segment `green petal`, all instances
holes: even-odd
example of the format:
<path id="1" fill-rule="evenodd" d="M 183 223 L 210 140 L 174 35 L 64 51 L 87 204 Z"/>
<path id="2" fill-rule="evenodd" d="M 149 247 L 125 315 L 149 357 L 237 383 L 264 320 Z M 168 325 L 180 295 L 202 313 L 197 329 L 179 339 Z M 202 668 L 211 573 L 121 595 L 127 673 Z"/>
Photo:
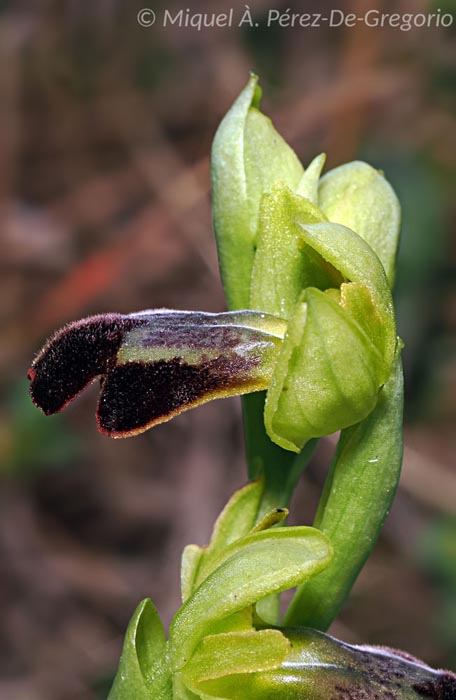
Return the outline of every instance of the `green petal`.
<path id="1" fill-rule="evenodd" d="M 215 635 L 217 634 L 233 632 L 245 632 L 253 629 L 253 605 L 252 605 L 224 618 L 218 620 L 211 624 L 208 630 L 207 634 Z"/>
<path id="2" fill-rule="evenodd" d="M 251 272 L 254 255 L 254 246 L 261 195 L 268 191 L 275 179 L 282 179 L 294 190 L 303 174 L 303 168 L 292 150 L 275 130 L 269 119 L 258 111 L 261 93 L 257 85 L 257 77 L 253 75 L 222 121 L 214 138 L 211 157 L 211 170 L 214 225 L 223 282 L 229 309 L 248 308 Z"/>
<path id="3" fill-rule="evenodd" d="M 367 298 L 363 300 L 361 313 L 355 312 L 354 299 L 345 296 L 351 292 L 348 286 L 342 296 L 341 304 L 347 308 L 366 331 L 384 356 L 386 364 L 390 366 L 393 360 L 396 346 L 396 332 L 393 303 L 389 286 L 382 264 L 372 248 L 355 232 L 344 226 L 331 223 L 323 223 L 310 225 L 305 222 L 299 222 L 304 242 L 338 270 L 348 281 L 357 283 L 369 289 L 371 297 L 371 312 L 365 309 Z"/>
<path id="4" fill-rule="evenodd" d="M 181 673 L 173 674 L 173 679 L 172 700 L 202 700 L 202 695 L 198 693 L 199 694 L 195 694 L 188 686 L 185 678 Z M 211 700 L 226 700 L 222 698 L 212 698 L 211 696 Z"/>
<path id="5" fill-rule="evenodd" d="M 395 258 L 398 244 L 400 225 L 400 205 L 393 189 L 380 172 L 363 162 L 356 161 L 341 166 L 330 171 L 321 179 L 319 189 L 319 205 L 330 221 L 344 225 L 353 230 L 365 240 L 375 251 L 382 263 L 391 287 L 394 279 Z"/>
<path id="6" fill-rule="evenodd" d="M 252 521 L 252 526 L 247 534 L 234 540 L 222 547 L 218 547 L 213 549 L 209 549 L 206 556 L 201 560 L 194 583 L 194 588 L 201 584 L 211 573 L 236 552 L 244 548 L 246 544 L 251 541 L 251 537 L 257 533 L 262 532 L 282 522 L 288 516 L 288 510 L 283 508 L 278 508 L 270 511 L 254 526 Z"/>
<path id="7" fill-rule="evenodd" d="M 306 169 L 297 186 L 296 193 L 297 194 L 309 200 L 314 204 L 318 206 L 319 202 L 318 190 L 321 172 L 322 172 L 326 159 L 326 154 L 323 153 L 316 157 L 312 161 Z"/>
<path id="8" fill-rule="evenodd" d="M 199 565 L 204 552 L 204 548 L 194 544 L 189 544 L 184 549 L 181 560 L 181 594 L 182 602 L 186 601 L 193 591 L 195 587 L 195 581 Z"/>
<path id="9" fill-rule="evenodd" d="M 308 289 L 303 295 L 290 322 L 268 392 L 265 408 L 265 423 L 268 434 L 272 440 L 285 449 L 298 452 L 309 439 L 331 433 L 358 422 L 367 416 L 374 407 L 384 373 L 384 367 L 381 355 L 356 321 L 329 295 L 315 289 Z"/>
<path id="10" fill-rule="evenodd" d="M 232 553 L 199 587 L 176 614 L 170 629 L 170 652 L 174 671 L 180 669 L 189 661 L 199 642 L 210 630 L 214 623 L 251 605 L 270 594 L 292 587 L 321 571 L 331 559 L 332 550 L 328 540 L 319 532 L 311 528 L 299 527 L 295 528 L 280 528 L 252 534 L 243 539 L 242 546 L 237 542 L 232 545 Z"/>

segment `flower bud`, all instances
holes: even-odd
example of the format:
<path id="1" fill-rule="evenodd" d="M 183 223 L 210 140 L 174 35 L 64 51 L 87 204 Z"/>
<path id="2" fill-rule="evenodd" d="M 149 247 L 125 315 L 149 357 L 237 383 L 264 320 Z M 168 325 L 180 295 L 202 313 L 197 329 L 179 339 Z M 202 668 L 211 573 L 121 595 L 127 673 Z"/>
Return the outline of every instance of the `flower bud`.
<path id="1" fill-rule="evenodd" d="M 213 217 L 222 279 L 229 309 L 249 309 L 250 282 L 254 256 L 260 201 L 263 194 L 269 191 L 274 182 L 281 180 L 294 190 L 302 177 L 303 168 L 295 154 L 274 128 L 270 120 L 259 111 L 261 93 L 256 75 L 252 75 L 248 83 L 222 121 L 214 138 L 211 159 Z"/>
<path id="2" fill-rule="evenodd" d="M 249 674 L 241 674 L 200 684 L 205 698 L 222 697 L 228 700 L 308 700 L 424 700 L 452 700 L 456 695 L 456 676 L 448 671 L 437 671 L 406 653 L 392 649 L 381 647 L 349 645 L 325 634 L 309 629 L 285 629 L 282 632 L 291 643 L 291 649 L 280 667 L 268 671 Z"/>

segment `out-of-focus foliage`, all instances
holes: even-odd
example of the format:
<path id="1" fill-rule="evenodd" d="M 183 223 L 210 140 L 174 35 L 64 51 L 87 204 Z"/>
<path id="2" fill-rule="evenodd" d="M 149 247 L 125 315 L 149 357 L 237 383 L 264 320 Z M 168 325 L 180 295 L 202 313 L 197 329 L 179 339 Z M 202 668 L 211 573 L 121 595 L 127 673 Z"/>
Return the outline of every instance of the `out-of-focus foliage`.
<path id="1" fill-rule="evenodd" d="M 428 527 L 421 539 L 418 546 L 418 556 L 423 566 L 434 582 L 440 601 L 434 612 L 434 617 L 437 633 L 445 639 L 449 646 L 452 665 L 456 663 L 456 522 L 456 516 L 435 519 Z"/>
<path id="2" fill-rule="evenodd" d="M 34 410 L 27 396 L 27 381 L 18 381 L 12 388 L 10 395 L 5 404 L 3 418 L 0 429 L 0 476 L 32 477 L 41 471 L 51 468 L 60 468 L 66 464 L 73 462 L 80 454 L 83 446 L 76 437 L 63 416 L 57 416 L 48 422 L 43 414 Z"/>

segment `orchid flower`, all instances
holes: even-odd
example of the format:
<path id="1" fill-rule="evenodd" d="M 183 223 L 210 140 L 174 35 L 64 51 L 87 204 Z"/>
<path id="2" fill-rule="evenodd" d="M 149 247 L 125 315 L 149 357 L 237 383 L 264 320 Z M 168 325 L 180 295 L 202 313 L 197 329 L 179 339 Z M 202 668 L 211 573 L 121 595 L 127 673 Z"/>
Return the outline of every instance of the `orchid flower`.
<path id="1" fill-rule="evenodd" d="M 29 368 L 31 398 L 47 415 L 61 410 L 98 376 L 101 388 L 97 411 L 98 430 L 111 437 L 133 436 L 211 399 L 243 394 L 246 447 L 250 483 L 234 494 L 219 517 L 207 548 L 189 544 L 183 552 L 181 576 L 182 607 L 176 612 L 167 637 L 152 602 L 142 601 L 127 630 L 122 657 L 109 700 L 344 700 L 452 700 L 456 695 L 456 677 L 450 672 L 436 671 L 406 654 L 389 649 L 343 644 L 324 633 L 336 616 L 375 543 L 397 488 L 402 460 L 402 371 L 392 295 L 401 214 L 396 196 L 383 174 L 364 162 L 347 163 L 321 176 L 326 156 L 318 155 L 306 169 L 260 109 L 261 94 L 256 76 L 252 77 L 224 118 L 214 139 L 211 163 L 214 222 L 221 271 L 229 312 L 213 314 L 196 311 L 149 310 L 128 314 L 102 314 L 68 324 L 47 342 Z M 317 439 L 341 430 L 313 527 L 287 527 L 284 523 L 293 490 L 314 449 Z M 281 621 L 278 594 L 294 586 L 298 588 Z"/>

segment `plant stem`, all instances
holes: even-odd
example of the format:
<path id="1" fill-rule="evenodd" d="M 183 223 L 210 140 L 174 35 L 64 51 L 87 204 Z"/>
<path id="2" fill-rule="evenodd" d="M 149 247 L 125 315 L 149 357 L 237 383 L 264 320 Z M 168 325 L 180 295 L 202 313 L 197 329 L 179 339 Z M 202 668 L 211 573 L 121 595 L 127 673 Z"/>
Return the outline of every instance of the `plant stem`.
<path id="1" fill-rule="evenodd" d="M 265 483 L 264 491 L 258 514 L 258 520 L 267 512 L 274 508 L 288 506 L 299 477 L 307 465 L 317 445 L 318 440 L 310 440 L 299 454 L 282 449 L 272 442 L 265 431 L 263 415 L 265 398 L 265 392 L 256 392 L 243 397 L 243 407 L 245 442 L 249 479 L 256 479 L 263 475 Z"/>
<path id="2" fill-rule="evenodd" d="M 285 450 L 272 443 L 265 430 L 263 417 L 266 392 L 256 392 L 243 397 L 243 409 L 245 444 L 249 478 L 253 480 L 262 476 L 264 480 L 264 489 L 257 516 L 257 520 L 261 519 L 266 513 L 275 508 L 288 506 L 300 475 L 307 465 L 314 451 L 318 440 L 310 440 L 299 454 Z M 278 624 L 280 615 L 280 594 L 274 594 L 258 602 L 256 608 L 257 612 L 263 620 L 270 624 Z"/>
<path id="3" fill-rule="evenodd" d="M 334 557 L 330 565 L 312 581 L 299 587 L 284 618 L 284 624 L 292 626 L 307 626 L 322 630 L 327 629 L 335 617 L 375 544 L 394 497 L 399 479 L 402 461 L 402 424 L 403 386 L 402 367 L 398 350 L 391 376 L 382 389 L 375 409 L 368 417 L 359 423 L 342 431 L 334 458 L 325 485 L 315 520 L 314 525 L 329 537 L 334 549 Z"/>

